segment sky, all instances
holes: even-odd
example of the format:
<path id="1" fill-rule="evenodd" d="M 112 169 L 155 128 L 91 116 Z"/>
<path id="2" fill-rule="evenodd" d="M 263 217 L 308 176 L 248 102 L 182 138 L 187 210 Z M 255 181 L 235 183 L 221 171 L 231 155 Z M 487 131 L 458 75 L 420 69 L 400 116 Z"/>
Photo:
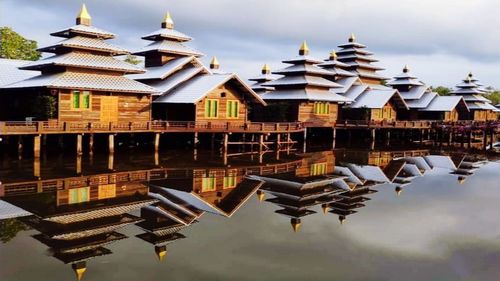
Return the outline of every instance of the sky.
<path id="1" fill-rule="evenodd" d="M 307 40 L 312 55 L 321 59 L 327 58 L 329 52 L 346 42 L 351 33 L 355 34 L 358 42 L 365 44 L 380 61 L 378 65 L 386 68 L 384 75 L 391 77 L 399 74 L 406 63 L 417 77 L 429 85 L 454 86 L 471 71 L 485 85 L 500 88 L 499 74 L 500 64 L 500 18 L 498 14 L 500 2 L 493 0 L 337 0 L 171 0 L 86 0 L 85 2 L 92 17 L 94 26 L 110 31 L 119 36 L 112 42 L 133 51 L 147 44 L 139 37 L 159 28 L 161 20 L 166 12 L 170 11 L 174 20 L 176 29 L 195 38 L 189 45 L 205 53 L 204 61 L 208 62 L 216 54 L 224 71 L 235 71 L 245 79 L 258 75 L 264 63 L 268 63 L 272 69 L 283 68 L 281 61 L 296 56 L 302 40 Z M 58 38 L 50 37 L 49 33 L 71 26 L 82 2 L 78 0 L 0 0 L 0 26 L 9 26 L 26 37 L 38 41 L 40 47 L 56 42 Z"/>

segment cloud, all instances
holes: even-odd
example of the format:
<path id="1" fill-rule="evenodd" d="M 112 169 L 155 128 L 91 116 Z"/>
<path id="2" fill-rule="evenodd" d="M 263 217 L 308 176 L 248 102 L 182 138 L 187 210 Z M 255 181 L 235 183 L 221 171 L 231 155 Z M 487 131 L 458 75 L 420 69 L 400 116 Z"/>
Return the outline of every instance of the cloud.
<path id="1" fill-rule="evenodd" d="M 411 63 L 424 81 L 430 84 L 455 85 L 468 71 L 474 71 L 484 84 L 500 87 L 495 76 L 500 65 L 500 38 L 496 27 L 500 25 L 500 19 L 495 12 L 500 8 L 500 3 L 493 0 L 441 0 L 400 1 L 396 0 L 316 0 L 312 1 L 298 0 L 275 0 L 271 1 L 255 0 L 212 0 L 208 1 L 182 0 L 163 1 L 157 0 L 135 1 L 131 0 L 111 1 L 87 0 L 87 5 L 97 26 L 113 31 L 120 36 L 115 42 L 135 51 L 145 44 L 139 37 L 157 28 L 165 11 L 171 10 L 178 29 L 194 37 L 193 45 L 209 56 L 217 54 L 225 69 L 240 72 L 246 77 L 257 74 L 262 64 L 266 62 L 279 66 L 279 61 L 294 56 L 301 41 L 307 39 L 314 53 L 321 58 L 326 57 L 329 50 L 346 41 L 351 31 L 381 59 L 380 65 L 388 68 L 387 74 L 391 76 L 398 73 L 404 64 Z M 78 3 L 64 0 L 22 0 L 3 0 L 0 8 L 0 25 L 8 25 L 45 45 L 55 40 L 48 37 L 48 33 L 72 24 L 78 8 Z"/>

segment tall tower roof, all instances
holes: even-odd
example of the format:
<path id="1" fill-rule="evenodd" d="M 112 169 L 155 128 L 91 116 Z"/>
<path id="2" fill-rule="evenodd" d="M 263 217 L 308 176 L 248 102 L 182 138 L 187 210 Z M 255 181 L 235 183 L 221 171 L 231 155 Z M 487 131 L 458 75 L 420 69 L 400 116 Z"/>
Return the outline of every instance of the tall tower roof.
<path id="1" fill-rule="evenodd" d="M 81 8 L 76 18 L 76 24 L 79 25 L 79 24 L 84 25 L 90 26 L 91 24 L 91 19 L 92 19 L 87 9 L 85 4 L 82 4 Z"/>

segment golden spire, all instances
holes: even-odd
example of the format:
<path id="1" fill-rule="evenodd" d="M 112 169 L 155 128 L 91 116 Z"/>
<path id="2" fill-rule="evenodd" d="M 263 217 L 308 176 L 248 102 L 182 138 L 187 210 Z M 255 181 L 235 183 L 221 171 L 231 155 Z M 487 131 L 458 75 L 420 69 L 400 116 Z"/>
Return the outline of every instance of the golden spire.
<path id="1" fill-rule="evenodd" d="M 165 258 L 167 254 L 166 246 L 155 246 L 155 252 L 157 256 L 159 261 L 162 262 Z"/>
<path id="2" fill-rule="evenodd" d="M 174 23 L 172 18 L 169 12 L 167 12 L 164 17 L 161 26 L 162 28 L 173 29 L 174 27 Z"/>
<path id="3" fill-rule="evenodd" d="M 82 281 L 85 273 L 86 271 L 86 264 L 85 262 L 81 262 L 81 263 L 72 264 L 72 267 L 76 275 L 77 281 Z"/>
<path id="4" fill-rule="evenodd" d="M 328 204 L 324 204 L 321 206 L 324 214 L 327 214 L 329 210 L 329 208 Z"/>
<path id="5" fill-rule="evenodd" d="M 261 202 L 265 199 L 265 193 L 263 191 L 259 190 L 255 193 L 257 194 L 257 197 L 260 203 Z"/>
<path id="6" fill-rule="evenodd" d="M 336 52 L 335 51 L 331 51 L 333 52 L 330 52 L 330 60 L 336 60 L 337 58 L 338 57 Z"/>
<path id="7" fill-rule="evenodd" d="M 77 16 L 76 20 L 76 24 L 79 25 L 85 25 L 90 26 L 91 24 L 91 18 L 90 14 L 89 14 L 85 4 L 82 4 L 81 8 Z"/>
<path id="8" fill-rule="evenodd" d="M 211 61 L 210 64 L 210 68 L 213 69 L 218 69 L 220 68 L 220 64 L 216 56 L 214 56 Z"/>
<path id="9" fill-rule="evenodd" d="M 345 222 L 346 220 L 346 217 L 342 215 L 339 216 L 339 221 L 342 226 Z"/>
<path id="10" fill-rule="evenodd" d="M 299 55 L 308 55 L 309 53 L 309 48 L 306 41 L 304 40 L 300 47 L 299 51 Z"/>
<path id="11" fill-rule="evenodd" d="M 469 72 L 468 77 L 473 78 L 473 73 L 471 72 Z"/>
<path id="12" fill-rule="evenodd" d="M 356 41 L 356 35 L 355 37 L 354 33 L 351 33 L 350 37 L 349 37 L 348 41 L 351 42 L 351 43 Z"/>
<path id="13" fill-rule="evenodd" d="M 399 196 L 400 196 L 403 190 L 404 189 L 399 186 L 398 185 L 395 189 L 396 195 Z"/>
<path id="14" fill-rule="evenodd" d="M 300 230 L 301 226 L 301 220 L 296 218 L 292 218 L 291 220 L 291 224 L 294 232 L 296 233 Z"/>
<path id="15" fill-rule="evenodd" d="M 265 64 L 262 69 L 262 74 L 270 74 L 271 71 L 269 65 L 267 64 Z"/>
<path id="16" fill-rule="evenodd" d="M 405 73 L 407 73 L 411 70 L 410 69 L 408 65 L 405 65 L 403 69 L 404 74 Z"/>

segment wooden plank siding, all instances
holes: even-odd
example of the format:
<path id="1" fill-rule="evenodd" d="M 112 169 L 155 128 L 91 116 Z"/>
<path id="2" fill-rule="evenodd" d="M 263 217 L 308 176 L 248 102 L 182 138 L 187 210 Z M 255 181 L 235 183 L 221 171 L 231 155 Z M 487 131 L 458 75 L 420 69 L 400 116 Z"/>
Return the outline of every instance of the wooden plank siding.
<path id="1" fill-rule="evenodd" d="M 370 120 L 377 121 L 382 121 L 384 120 L 389 121 L 393 121 L 397 120 L 397 113 L 393 105 L 389 102 L 381 109 L 371 109 L 370 118 Z"/>
<path id="2" fill-rule="evenodd" d="M 302 159 L 302 164 L 296 169 L 295 174 L 298 177 L 309 177 L 315 175 L 314 166 L 322 165 L 326 166 L 320 170 L 326 174 L 332 174 L 335 170 L 335 155 L 333 151 L 326 151 L 322 152 L 318 152 L 305 154 L 309 157 Z"/>
<path id="3" fill-rule="evenodd" d="M 196 116 L 195 121 L 205 121 L 217 123 L 220 122 L 243 122 L 247 121 L 248 109 L 248 102 L 244 100 L 237 90 L 230 86 L 226 84 L 217 88 L 213 90 L 201 100 L 196 104 L 196 108 L 195 112 Z M 206 116 L 206 106 L 207 100 L 217 100 L 218 102 L 217 117 L 211 118 Z M 238 116 L 235 118 L 229 118 L 227 115 L 227 105 L 228 101 L 239 101 Z"/>
<path id="4" fill-rule="evenodd" d="M 58 115 L 58 120 L 61 121 L 71 122 L 76 121 L 101 122 L 101 97 L 110 96 L 107 92 L 92 91 L 90 95 L 90 108 L 86 109 L 82 108 L 78 109 L 72 109 L 72 94 L 70 90 L 59 90 Z M 110 95 L 118 98 L 118 113 L 117 120 L 118 122 L 149 121 L 151 120 L 151 96 L 140 94 L 116 93 Z"/>
<path id="5" fill-rule="evenodd" d="M 338 104 L 334 103 L 329 103 L 329 113 L 324 115 L 315 114 L 314 108 L 315 102 L 300 102 L 298 109 L 298 116 L 297 120 L 300 122 L 308 123 L 308 126 L 329 127 L 333 126 L 337 122 L 338 118 Z"/>

